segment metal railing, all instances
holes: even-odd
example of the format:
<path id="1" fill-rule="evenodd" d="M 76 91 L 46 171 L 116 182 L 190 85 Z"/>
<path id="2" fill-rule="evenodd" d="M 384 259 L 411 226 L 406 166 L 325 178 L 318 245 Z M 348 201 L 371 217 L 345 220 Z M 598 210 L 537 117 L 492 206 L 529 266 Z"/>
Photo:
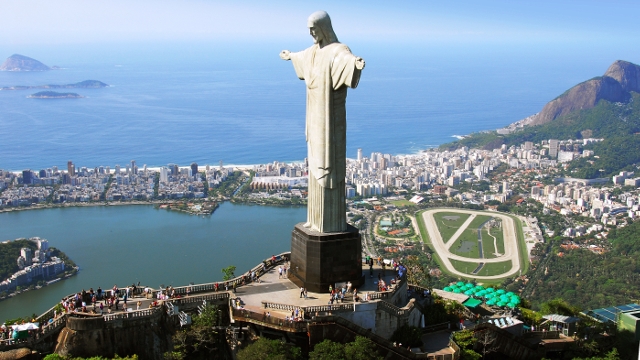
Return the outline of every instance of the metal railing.
<path id="1" fill-rule="evenodd" d="M 103 315 L 105 322 L 120 320 L 134 319 L 153 316 L 163 311 L 163 307 L 161 306 L 156 307 L 128 312 L 124 312 L 115 314 L 111 314 Z"/>
<path id="2" fill-rule="evenodd" d="M 233 318 L 238 321 L 243 321 L 265 326 L 274 326 L 286 331 L 295 332 L 308 332 L 308 322 L 304 320 L 300 321 L 291 321 L 272 316 L 268 316 L 264 313 L 262 314 L 245 309 L 239 309 L 233 308 L 232 311 Z"/>

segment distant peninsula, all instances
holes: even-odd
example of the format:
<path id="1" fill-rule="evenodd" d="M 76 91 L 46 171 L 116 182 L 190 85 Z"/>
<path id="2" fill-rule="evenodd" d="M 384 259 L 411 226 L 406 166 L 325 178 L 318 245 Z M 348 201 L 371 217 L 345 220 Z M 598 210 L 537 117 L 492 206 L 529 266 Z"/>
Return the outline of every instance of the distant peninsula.
<path id="1" fill-rule="evenodd" d="M 0 71 L 45 71 L 53 69 L 39 61 L 29 57 L 17 54 L 14 54 L 7 58 L 0 66 Z"/>
<path id="2" fill-rule="evenodd" d="M 67 89 L 76 88 L 93 89 L 109 87 L 109 85 L 100 81 L 96 80 L 86 80 L 76 83 L 63 85 L 51 84 L 47 85 L 27 86 L 16 86 L 0 87 L 0 90 L 17 90 L 40 89 Z"/>
<path id="3" fill-rule="evenodd" d="M 28 98 L 43 99 L 67 99 L 84 98 L 84 96 L 82 96 L 76 93 L 62 93 L 51 91 L 42 91 L 28 96 Z"/>

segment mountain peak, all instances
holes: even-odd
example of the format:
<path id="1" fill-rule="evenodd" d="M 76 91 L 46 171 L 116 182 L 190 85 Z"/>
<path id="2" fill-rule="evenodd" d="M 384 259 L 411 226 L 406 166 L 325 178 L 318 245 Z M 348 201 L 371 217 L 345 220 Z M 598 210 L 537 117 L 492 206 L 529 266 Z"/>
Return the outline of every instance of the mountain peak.
<path id="1" fill-rule="evenodd" d="M 626 61 L 621 60 L 617 60 L 607 70 L 604 75 L 612 78 L 619 82 L 625 91 L 631 91 L 640 92 L 640 66 Z"/>
<path id="2" fill-rule="evenodd" d="M 569 114 L 574 111 L 593 108 L 600 100 L 605 100 L 613 102 L 626 102 L 631 98 L 629 91 L 640 92 L 640 66 L 623 60 L 616 60 L 608 69 L 603 76 L 594 78 L 576 85 L 560 96 L 546 104 L 541 111 L 535 118 L 531 125 L 540 125 L 554 120 L 558 117 Z"/>
<path id="3" fill-rule="evenodd" d="M 43 71 L 50 70 L 50 68 L 44 64 L 39 61 L 29 57 L 22 55 L 18 54 L 14 54 L 7 58 L 4 63 L 0 66 L 0 71 Z"/>

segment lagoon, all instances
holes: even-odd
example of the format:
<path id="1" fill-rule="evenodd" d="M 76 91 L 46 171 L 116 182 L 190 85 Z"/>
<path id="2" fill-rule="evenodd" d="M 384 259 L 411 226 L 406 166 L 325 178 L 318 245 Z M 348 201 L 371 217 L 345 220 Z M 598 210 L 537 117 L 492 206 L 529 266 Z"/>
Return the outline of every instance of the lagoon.
<path id="1" fill-rule="evenodd" d="M 204 217 L 157 209 L 149 205 L 76 207 L 0 213 L 0 241 L 37 236 L 48 240 L 50 245 L 63 251 L 81 268 L 77 275 L 38 290 L 30 291 L 0 302 L 0 320 L 41 313 L 50 308 L 64 296 L 85 289 L 101 287 L 106 290 L 114 285 L 122 286 L 138 283 L 156 288 L 162 284 L 175 286 L 221 280 L 223 267 L 233 265 L 237 267 L 236 275 L 246 271 L 271 255 L 290 250 L 290 236 L 294 225 L 306 219 L 306 207 L 270 207 L 233 204 L 225 201 L 211 216 Z"/>

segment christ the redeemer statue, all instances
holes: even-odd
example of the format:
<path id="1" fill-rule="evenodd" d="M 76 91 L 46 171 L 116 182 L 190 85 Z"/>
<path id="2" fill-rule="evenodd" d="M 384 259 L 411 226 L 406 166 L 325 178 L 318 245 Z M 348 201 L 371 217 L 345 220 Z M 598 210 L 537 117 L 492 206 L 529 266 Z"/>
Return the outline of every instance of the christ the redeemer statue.
<path id="1" fill-rule="evenodd" d="M 325 233 L 347 231 L 345 191 L 346 161 L 346 115 L 345 104 L 347 93 L 347 87 L 355 88 L 358 84 L 361 72 L 365 65 L 364 60 L 353 55 L 346 45 L 339 43 L 332 27 L 330 18 L 325 11 L 317 11 L 308 18 L 308 26 L 315 44 L 305 50 L 294 53 L 285 50 L 280 53 L 280 57 L 285 60 L 291 60 L 297 75 L 307 86 L 306 138 L 308 148 L 309 187 L 306 228 Z"/>

